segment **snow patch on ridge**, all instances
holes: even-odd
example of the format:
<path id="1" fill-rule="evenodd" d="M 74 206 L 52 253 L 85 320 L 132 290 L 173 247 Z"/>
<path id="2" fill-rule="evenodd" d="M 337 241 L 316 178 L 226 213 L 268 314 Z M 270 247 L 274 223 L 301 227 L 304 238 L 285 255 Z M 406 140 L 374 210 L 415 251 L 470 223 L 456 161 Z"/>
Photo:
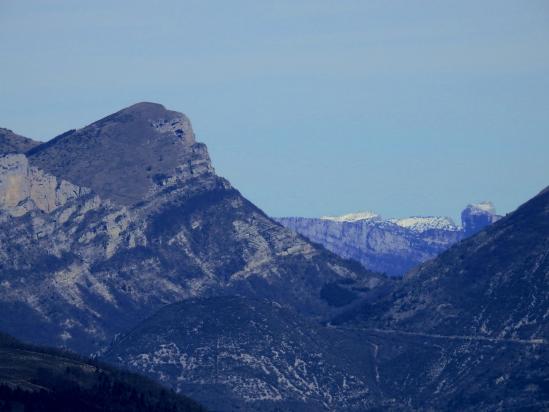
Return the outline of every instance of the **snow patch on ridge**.
<path id="1" fill-rule="evenodd" d="M 451 218 L 445 217 L 408 217 L 410 218 L 396 219 L 390 219 L 391 222 L 396 224 L 401 227 L 419 232 L 423 232 L 429 230 L 444 230 L 455 231 L 459 230 L 459 229 Z"/>
<path id="2" fill-rule="evenodd" d="M 399 219 L 394 218 L 385 220 L 379 214 L 369 211 L 365 211 L 363 212 L 352 213 L 339 216 L 323 216 L 319 219 L 341 223 L 350 222 L 373 221 L 384 221 L 392 223 L 404 228 L 419 232 L 423 232 L 429 230 L 443 230 L 456 231 L 460 229 L 458 227 L 451 218 L 445 217 L 411 217 Z M 484 207 L 494 207 L 486 202 L 481 204 Z"/>
<path id="3" fill-rule="evenodd" d="M 381 217 L 380 215 L 370 211 L 366 211 L 364 212 L 360 212 L 347 214 L 339 216 L 323 216 L 319 219 L 324 220 L 328 220 L 338 222 L 353 222 L 365 220 L 371 220 L 378 219 Z"/>

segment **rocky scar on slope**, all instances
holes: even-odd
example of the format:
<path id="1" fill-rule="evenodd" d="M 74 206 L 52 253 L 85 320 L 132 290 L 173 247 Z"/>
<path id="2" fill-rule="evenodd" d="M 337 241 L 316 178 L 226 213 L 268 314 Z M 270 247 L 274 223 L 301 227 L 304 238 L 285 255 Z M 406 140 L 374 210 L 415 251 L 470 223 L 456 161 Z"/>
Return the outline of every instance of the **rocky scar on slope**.
<path id="1" fill-rule="evenodd" d="M 185 393 L 213 410 L 234 411 L 298 411 L 367 410 L 376 406 L 393 404 L 380 396 L 370 345 L 348 332 L 324 327 L 272 302 L 238 297 L 219 297 L 189 300 L 165 307 L 127 334 L 119 337 L 102 359 L 128 367 L 162 382 L 175 390 Z"/>

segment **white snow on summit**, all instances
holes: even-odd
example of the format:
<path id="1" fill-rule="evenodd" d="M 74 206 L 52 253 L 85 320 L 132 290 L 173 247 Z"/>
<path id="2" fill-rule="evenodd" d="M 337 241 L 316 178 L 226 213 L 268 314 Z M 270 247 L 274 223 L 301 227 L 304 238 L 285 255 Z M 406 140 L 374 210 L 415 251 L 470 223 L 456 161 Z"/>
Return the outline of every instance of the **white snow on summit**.
<path id="1" fill-rule="evenodd" d="M 355 222 L 365 220 L 371 220 L 380 218 L 380 215 L 370 211 L 366 211 L 364 212 L 360 212 L 347 214 L 340 216 L 323 216 L 319 219 L 324 220 L 328 220 L 338 222 Z"/>
<path id="2" fill-rule="evenodd" d="M 455 231 L 459 230 L 452 219 L 447 217 L 408 217 L 410 218 L 396 219 L 390 219 L 391 222 L 405 228 L 419 232 L 422 232 L 433 229 Z"/>
<path id="3" fill-rule="evenodd" d="M 494 206 L 492 202 L 488 201 L 478 203 L 469 205 L 468 208 L 473 212 L 477 211 L 477 212 L 481 213 L 485 213 L 496 214 L 496 211 Z"/>
<path id="4" fill-rule="evenodd" d="M 319 219 L 340 223 L 344 223 L 371 222 L 372 224 L 383 223 L 384 222 L 397 225 L 403 228 L 419 233 L 431 230 L 457 231 L 462 230 L 451 218 L 439 216 L 418 216 L 402 218 L 392 218 L 388 219 L 382 218 L 379 214 L 369 211 L 351 213 L 338 216 L 323 216 Z M 488 201 L 484 201 L 473 204 L 469 204 L 463 213 L 467 212 L 471 215 L 483 215 L 487 214 L 495 216 L 494 223 L 497 219 L 496 211 L 492 202 Z"/>
<path id="5" fill-rule="evenodd" d="M 341 223 L 350 222 L 373 221 L 379 222 L 380 221 L 392 223 L 404 228 L 419 232 L 423 232 L 430 229 L 447 230 L 454 231 L 459 229 L 451 218 L 443 217 L 411 217 L 399 219 L 382 219 L 380 215 L 370 211 L 352 213 L 339 216 L 323 216 L 319 219 Z"/>

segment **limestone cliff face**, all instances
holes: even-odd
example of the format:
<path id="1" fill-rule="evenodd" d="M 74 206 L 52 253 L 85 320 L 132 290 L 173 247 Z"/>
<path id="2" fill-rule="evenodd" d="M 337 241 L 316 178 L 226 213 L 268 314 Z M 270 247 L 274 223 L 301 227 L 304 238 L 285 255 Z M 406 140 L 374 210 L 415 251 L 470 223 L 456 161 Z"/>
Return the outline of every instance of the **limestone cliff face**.
<path id="1" fill-rule="evenodd" d="M 71 199 L 89 193 L 89 189 L 81 188 L 68 182 L 47 174 L 34 167 L 30 167 L 27 158 L 23 155 L 15 154 L 0 157 L 0 209 L 7 212 L 13 216 L 21 216 L 33 209 L 38 209 L 48 213 L 61 206 Z"/>

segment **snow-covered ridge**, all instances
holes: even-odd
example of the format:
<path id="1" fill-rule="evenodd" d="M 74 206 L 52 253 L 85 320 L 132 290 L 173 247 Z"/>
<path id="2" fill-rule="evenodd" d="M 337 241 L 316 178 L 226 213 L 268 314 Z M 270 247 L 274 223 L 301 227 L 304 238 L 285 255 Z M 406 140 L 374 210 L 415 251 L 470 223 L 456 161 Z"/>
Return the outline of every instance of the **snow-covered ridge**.
<path id="1" fill-rule="evenodd" d="M 459 229 L 452 219 L 447 217 L 411 217 L 399 219 L 383 219 L 379 214 L 369 211 L 362 212 L 352 213 L 339 216 L 323 216 L 319 219 L 342 223 L 349 222 L 371 221 L 382 222 L 389 222 L 414 231 L 421 232 L 432 229 L 456 231 Z"/>
<path id="2" fill-rule="evenodd" d="M 358 221 L 367 220 L 379 219 L 381 216 L 373 212 L 369 211 L 361 212 L 347 214 L 339 216 L 323 216 L 319 219 L 324 220 L 328 220 L 338 222 L 354 222 Z"/>
<path id="3" fill-rule="evenodd" d="M 323 246 L 340 257 L 360 262 L 365 268 L 392 276 L 401 276 L 416 266 L 435 257 L 457 242 L 478 232 L 501 217 L 487 211 L 494 208 L 490 202 L 480 202 L 476 208 L 470 204 L 461 214 L 461 226 L 449 217 L 439 216 L 421 216 L 385 218 L 376 213 L 370 212 L 351 213 L 340 216 L 325 216 L 321 218 L 285 217 L 275 219 L 282 225 Z"/>
<path id="4" fill-rule="evenodd" d="M 445 217 L 408 217 L 410 218 L 396 219 L 390 219 L 390 222 L 394 223 L 404 228 L 419 232 L 423 232 L 429 230 L 439 230 L 458 231 L 459 229 L 451 218 Z"/>

